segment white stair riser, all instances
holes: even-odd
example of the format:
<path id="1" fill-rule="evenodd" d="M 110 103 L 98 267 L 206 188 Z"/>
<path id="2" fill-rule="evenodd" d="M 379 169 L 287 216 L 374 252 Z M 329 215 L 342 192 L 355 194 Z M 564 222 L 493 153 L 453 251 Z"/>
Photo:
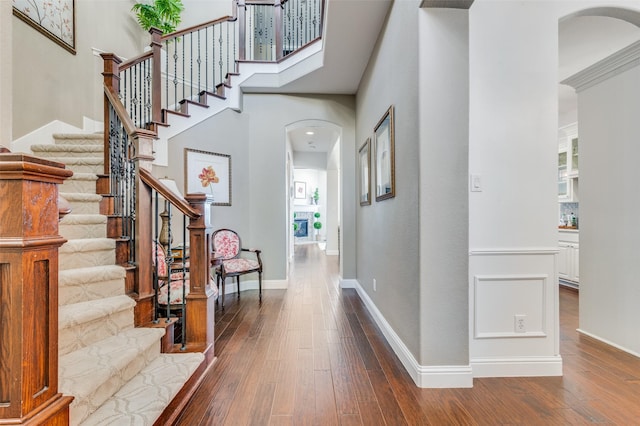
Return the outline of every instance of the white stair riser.
<path id="1" fill-rule="evenodd" d="M 119 332 L 133 327 L 134 323 L 134 315 L 133 308 L 123 311 L 117 312 L 109 316 L 85 323 L 72 326 L 68 328 L 59 330 L 59 356 L 64 355 L 87 346 L 91 344 L 115 335 Z"/>
<path id="2" fill-rule="evenodd" d="M 86 135 L 67 135 L 65 136 L 53 135 L 54 143 L 60 145 L 94 145 L 103 146 L 104 142 L 104 137 L 101 135 L 94 137 Z"/>

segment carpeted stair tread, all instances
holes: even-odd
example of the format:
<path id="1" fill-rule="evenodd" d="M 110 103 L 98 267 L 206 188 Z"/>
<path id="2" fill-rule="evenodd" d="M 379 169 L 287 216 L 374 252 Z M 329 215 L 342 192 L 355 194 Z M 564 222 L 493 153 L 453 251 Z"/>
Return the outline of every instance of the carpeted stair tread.
<path id="1" fill-rule="evenodd" d="M 134 327 L 134 312 L 135 302 L 127 296 L 119 295 L 96 300 L 86 301 L 65 305 L 59 307 L 59 335 L 58 352 L 61 356 L 94 344 L 100 340 L 109 338 Z"/>
<path id="2" fill-rule="evenodd" d="M 82 423 L 86 426 L 103 425 L 152 425 L 205 358 L 202 353 L 186 353 L 184 354 L 162 354 L 154 360 L 107 401 L 95 412 Z"/>
<path id="3" fill-rule="evenodd" d="M 60 195 L 70 202 L 101 202 L 102 196 L 97 194 L 77 193 L 68 193 L 60 192 Z"/>
<path id="4" fill-rule="evenodd" d="M 124 294 L 126 272 L 123 267 L 115 265 L 105 265 L 93 267 L 72 269 L 59 271 L 59 305 L 64 305 L 115 296 Z"/>
<path id="5" fill-rule="evenodd" d="M 31 149 L 36 155 L 48 158 L 55 157 L 98 157 L 102 158 L 104 149 L 101 145 L 66 144 L 56 144 L 41 144 L 31 145 Z"/>
<path id="6" fill-rule="evenodd" d="M 55 143 L 64 144 L 90 144 L 103 146 L 104 142 L 104 137 L 103 133 L 89 133 L 91 134 L 81 133 L 76 134 L 74 133 L 67 134 L 63 133 L 57 133 L 53 135 Z"/>
<path id="7" fill-rule="evenodd" d="M 59 223 L 69 225 L 77 225 L 100 224 L 107 224 L 107 218 L 105 215 L 95 214 L 69 214 L 64 217 Z"/>
<path id="8" fill-rule="evenodd" d="M 60 192 L 60 196 L 66 199 L 71 205 L 71 214 L 100 214 L 100 203 L 102 196 L 96 194 L 92 194 L 72 192 Z"/>
<path id="9" fill-rule="evenodd" d="M 111 249 L 115 248 L 115 240 L 107 238 L 95 238 L 97 239 L 74 240 L 69 241 L 63 245 L 59 249 L 60 253 L 66 253 L 81 252 L 95 250 L 100 250 Z"/>
<path id="10" fill-rule="evenodd" d="M 119 279 L 124 279 L 126 274 L 125 269 L 117 265 L 106 265 L 94 267 L 79 268 L 61 271 L 59 273 L 59 287 L 70 286 L 74 286 L 88 284 L 95 282 L 107 281 Z"/>
<path id="11" fill-rule="evenodd" d="M 89 238 L 85 239 L 71 239 L 61 246 L 59 250 L 59 270 L 67 270 L 71 269 L 105 265 L 111 265 L 115 264 L 115 254 L 116 240 L 108 238 Z"/>
<path id="12" fill-rule="evenodd" d="M 130 309 L 136 306 L 135 301 L 128 296 L 124 295 L 120 295 L 98 300 L 88 301 L 76 303 L 59 307 L 59 329 L 63 329 L 106 317 L 114 313 Z"/>
<path id="13" fill-rule="evenodd" d="M 76 173 L 102 173 L 104 170 L 104 159 L 101 157 L 49 157 L 49 160 L 64 163 L 68 169 L 70 169 Z"/>
<path id="14" fill-rule="evenodd" d="M 159 356 L 160 350 L 160 340 L 164 333 L 164 329 L 154 328 L 133 328 L 124 331 L 115 336 L 100 341 L 92 345 L 59 357 L 59 392 L 76 397 L 70 407 L 71 424 L 78 424 L 95 410 L 127 382 L 136 375 L 149 363 Z"/>

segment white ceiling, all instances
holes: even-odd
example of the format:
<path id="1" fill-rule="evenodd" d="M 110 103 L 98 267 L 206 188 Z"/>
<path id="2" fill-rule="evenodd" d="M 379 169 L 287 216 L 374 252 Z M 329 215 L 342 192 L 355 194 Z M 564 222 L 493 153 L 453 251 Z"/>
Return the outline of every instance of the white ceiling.
<path id="1" fill-rule="evenodd" d="M 355 94 L 388 13 L 392 0 L 329 0 L 324 38 L 324 66 L 317 70 L 279 89 L 279 93 L 345 94 Z M 640 28 L 620 19 L 605 17 L 584 16 L 563 20 L 559 25 L 559 59 L 558 82 L 566 78 L 636 41 L 640 40 Z M 295 151 L 314 152 L 329 152 L 338 137 L 334 128 L 320 126 L 311 128 L 301 127 L 291 130 L 288 135 Z M 559 85 L 559 112 L 561 124 L 564 117 L 575 117 L 577 107 L 576 96 L 573 88 L 565 85 Z M 307 135 L 308 131 L 313 131 L 314 135 Z"/>

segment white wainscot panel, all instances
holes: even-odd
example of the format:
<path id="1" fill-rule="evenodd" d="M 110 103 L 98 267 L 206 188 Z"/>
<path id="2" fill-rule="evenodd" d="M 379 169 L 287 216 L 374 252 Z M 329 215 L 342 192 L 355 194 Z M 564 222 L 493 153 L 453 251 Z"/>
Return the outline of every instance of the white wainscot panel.
<path id="1" fill-rule="evenodd" d="M 474 282 L 474 337 L 479 339 L 486 338 L 498 338 L 511 337 L 516 338 L 537 336 L 542 337 L 547 336 L 547 326 L 545 318 L 547 290 L 549 283 L 549 275 L 476 275 Z"/>

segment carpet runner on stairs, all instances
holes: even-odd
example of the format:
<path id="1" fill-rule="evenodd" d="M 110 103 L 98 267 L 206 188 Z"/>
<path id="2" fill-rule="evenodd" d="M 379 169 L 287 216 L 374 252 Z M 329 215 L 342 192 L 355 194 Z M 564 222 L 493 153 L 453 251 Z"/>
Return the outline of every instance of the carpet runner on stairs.
<path id="1" fill-rule="evenodd" d="M 107 218 L 99 213 L 101 196 L 95 193 L 96 175 L 103 172 L 103 138 L 101 134 L 84 135 L 54 135 L 55 144 L 31 146 L 34 155 L 63 163 L 75 173 L 60 188 L 60 194 L 71 203 L 72 212 L 60 221 L 60 234 L 68 240 L 59 250 L 59 389 L 64 394 L 76 397 L 70 407 L 70 425 L 152 425 L 205 358 L 202 353 L 162 354 L 160 340 L 165 332 L 161 328 L 134 328 L 134 311 L 135 301 L 125 294 L 125 269 L 115 264 L 115 240 L 106 237 Z"/>

